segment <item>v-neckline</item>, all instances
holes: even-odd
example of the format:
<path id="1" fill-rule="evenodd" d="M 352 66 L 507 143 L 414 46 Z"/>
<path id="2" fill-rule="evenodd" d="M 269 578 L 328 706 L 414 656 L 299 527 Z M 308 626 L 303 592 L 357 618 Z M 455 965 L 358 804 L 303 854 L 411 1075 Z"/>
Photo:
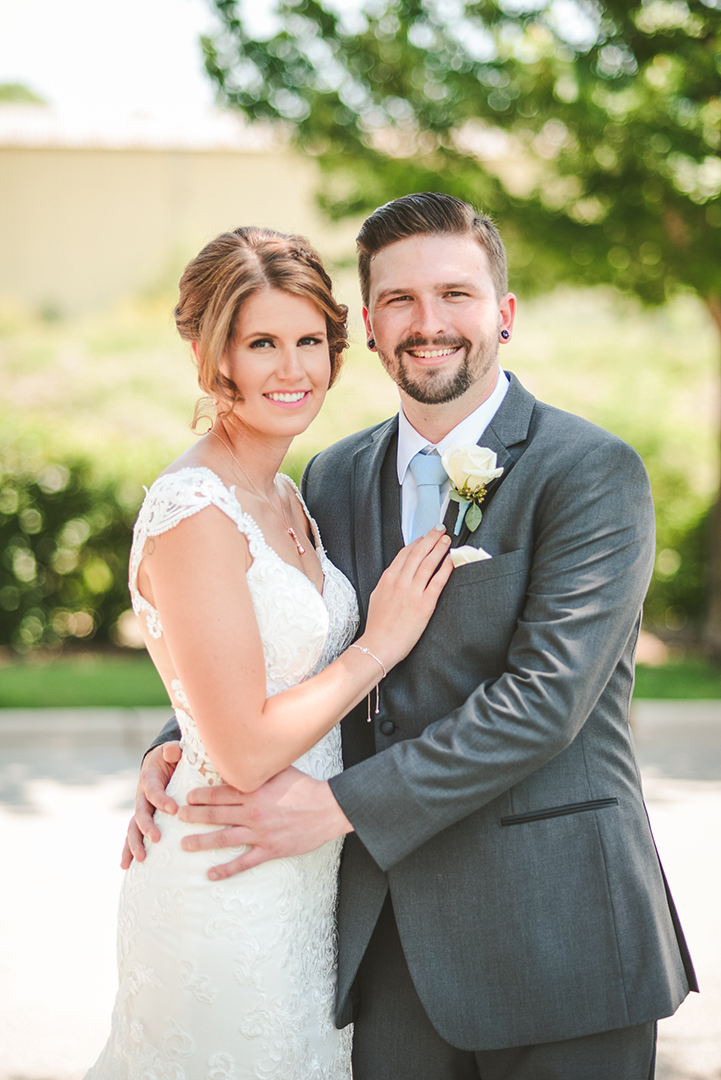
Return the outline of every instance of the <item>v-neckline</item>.
<path id="1" fill-rule="evenodd" d="M 293 570 L 304 578 L 323 601 L 324 597 L 326 575 L 323 565 L 322 554 L 324 554 L 317 528 L 306 507 L 292 479 L 285 474 L 277 474 L 290 482 L 295 496 L 300 504 L 310 528 L 313 539 L 313 548 L 318 559 L 322 578 L 320 590 L 313 580 L 299 567 L 285 560 L 267 539 L 262 529 L 256 520 L 248 511 L 244 509 L 236 493 L 237 485 L 227 488 L 221 478 L 211 469 L 206 466 L 197 466 L 197 468 L 205 468 L 213 474 L 228 492 L 232 494 L 242 514 L 252 521 L 266 548 L 285 566 Z"/>
<path id="2" fill-rule="evenodd" d="M 236 485 L 227 487 L 221 477 L 212 469 L 208 466 L 187 466 L 169 473 L 164 473 L 163 476 L 179 475 L 184 472 L 194 472 L 198 471 L 207 472 L 232 496 L 241 513 L 252 522 L 265 547 L 284 565 L 302 576 L 309 584 L 317 595 L 323 600 L 326 580 L 326 575 L 323 564 L 323 558 L 325 554 L 315 522 L 309 513 L 295 483 L 285 474 L 277 473 L 289 482 L 308 522 L 313 537 L 314 549 L 318 559 L 322 576 L 321 588 L 319 589 L 310 577 L 300 568 L 284 559 L 267 540 L 263 531 L 255 519 L 242 505 L 236 494 Z"/>

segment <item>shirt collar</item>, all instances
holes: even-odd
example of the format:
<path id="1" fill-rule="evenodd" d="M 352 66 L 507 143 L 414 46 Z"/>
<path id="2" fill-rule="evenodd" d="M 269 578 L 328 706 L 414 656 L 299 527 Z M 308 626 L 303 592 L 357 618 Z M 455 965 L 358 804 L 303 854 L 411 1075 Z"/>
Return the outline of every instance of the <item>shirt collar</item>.
<path id="1" fill-rule="evenodd" d="M 399 484 L 403 484 L 410 461 L 419 452 L 430 446 L 435 448 L 441 456 L 450 445 L 477 444 L 499 408 L 509 387 L 509 381 L 504 371 L 501 369 L 493 392 L 485 401 L 466 417 L 437 444 L 432 444 L 415 430 L 406 417 L 401 406 L 399 413 L 399 420 L 397 454 L 397 471 Z"/>

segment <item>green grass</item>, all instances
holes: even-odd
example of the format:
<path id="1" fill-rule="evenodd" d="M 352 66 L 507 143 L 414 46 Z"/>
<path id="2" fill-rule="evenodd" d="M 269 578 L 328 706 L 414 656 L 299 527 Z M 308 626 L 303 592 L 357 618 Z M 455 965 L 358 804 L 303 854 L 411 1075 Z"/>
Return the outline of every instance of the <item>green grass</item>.
<path id="1" fill-rule="evenodd" d="M 79 658 L 66 658 L 45 662 L 17 662 L 0 667 L 0 708 L 103 707 L 147 707 L 168 705 L 168 699 L 160 679 L 147 655 L 113 656 L 89 654 Z M 658 667 L 638 666 L 635 695 L 639 699 L 721 699 L 721 667 L 699 660 L 687 660 Z"/>
<path id="2" fill-rule="evenodd" d="M 0 708 L 143 707 L 168 705 L 168 698 L 159 676 L 147 655 L 109 656 L 100 654 L 45 662 L 18 662 L 0 667 Z"/>
<path id="3" fill-rule="evenodd" d="M 636 671 L 636 683 L 634 697 L 640 699 L 664 699 L 679 700 L 702 699 L 721 699 L 721 666 L 699 659 L 690 659 L 653 667 L 638 665 Z"/>

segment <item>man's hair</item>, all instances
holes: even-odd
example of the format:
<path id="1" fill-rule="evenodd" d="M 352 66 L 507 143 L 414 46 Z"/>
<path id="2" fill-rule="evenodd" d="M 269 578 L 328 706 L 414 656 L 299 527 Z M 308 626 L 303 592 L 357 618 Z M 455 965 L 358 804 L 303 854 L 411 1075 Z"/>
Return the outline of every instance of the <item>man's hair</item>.
<path id="1" fill-rule="evenodd" d="M 382 249 L 398 241 L 417 235 L 471 235 L 486 252 L 494 288 L 499 299 L 507 293 L 507 268 L 505 248 L 497 229 L 489 217 L 476 211 L 473 206 L 447 194 L 424 192 L 407 195 L 387 203 L 375 210 L 364 222 L 356 239 L 358 255 L 358 267 L 363 304 L 368 307 L 370 288 L 370 267 L 372 258 Z"/>

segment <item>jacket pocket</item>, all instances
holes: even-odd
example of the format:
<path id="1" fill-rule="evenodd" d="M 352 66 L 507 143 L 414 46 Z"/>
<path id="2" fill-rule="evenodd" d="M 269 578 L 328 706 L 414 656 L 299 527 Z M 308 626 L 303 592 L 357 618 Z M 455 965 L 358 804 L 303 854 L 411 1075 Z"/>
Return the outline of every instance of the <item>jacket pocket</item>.
<path id="1" fill-rule="evenodd" d="M 507 826 L 522 824 L 550 818 L 565 816 L 582 812 L 601 809 L 618 804 L 618 798 L 614 797 L 599 799 L 562 805 L 521 814 L 510 815 L 500 819 L 500 825 Z"/>
<path id="2" fill-rule="evenodd" d="M 525 548 L 493 556 L 489 559 L 468 563 L 454 569 L 446 588 L 461 587 L 466 587 L 471 584 L 482 583 L 511 575 L 515 575 L 527 571 L 530 558 L 529 549 Z"/>

